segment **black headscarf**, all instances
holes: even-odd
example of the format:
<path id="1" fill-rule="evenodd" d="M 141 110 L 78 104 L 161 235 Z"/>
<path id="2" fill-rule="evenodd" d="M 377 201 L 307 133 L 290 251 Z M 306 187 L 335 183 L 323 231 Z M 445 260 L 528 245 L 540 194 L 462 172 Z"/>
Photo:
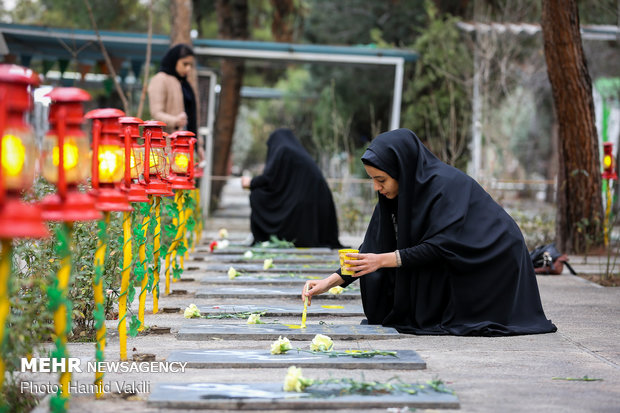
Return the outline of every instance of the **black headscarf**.
<path id="1" fill-rule="evenodd" d="M 514 220 L 484 190 L 476 181 L 462 172 L 442 162 L 432 154 L 410 130 L 400 129 L 379 135 L 372 141 L 361 161 L 385 172 L 398 181 L 398 195 L 393 201 L 380 194 L 360 251 L 382 253 L 398 249 L 410 265 L 397 268 L 384 268 L 360 278 L 364 309 L 370 323 L 395 326 L 400 332 L 422 334 L 489 335 L 535 334 L 555 331 L 556 327 L 545 317 L 532 264 L 521 232 Z M 349 277 L 344 277 L 347 284 L 354 280 Z"/>
<path id="2" fill-rule="evenodd" d="M 326 247 L 339 248 L 337 216 L 331 192 L 319 168 L 290 129 L 278 129 L 271 134 L 267 142 L 268 152 L 263 174 L 254 178 L 251 183 L 250 203 L 251 207 L 251 229 L 256 242 L 268 240 L 271 235 L 293 242 L 298 247 Z"/>
<path id="3" fill-rule="evenodd" d="M 182 89 L 184 101 L 184 108 L 188 118 L 187 130 L 188 130 L 197 134 L 196 101 L 193 89 L 187 80 L 187 77 L 180 77 L 176 70 L 176 65 L 179 59 L 189 56 L 195 56 L 192 48 L 186 44 L 177 44 L 168 50 L 161 62 L 159 70 L 160 71 L 176 77 L 180 82 Z"/>

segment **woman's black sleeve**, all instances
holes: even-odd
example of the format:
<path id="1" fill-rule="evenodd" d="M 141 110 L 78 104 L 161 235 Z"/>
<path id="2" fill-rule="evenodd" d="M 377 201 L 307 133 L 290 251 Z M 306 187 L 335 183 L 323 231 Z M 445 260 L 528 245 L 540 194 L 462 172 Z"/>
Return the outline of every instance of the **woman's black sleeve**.
<path id="1" fill-rule="evenodd" d="M 422 243 L 416 246 L 399 250 L 402 264 L 403 267 L 418 266 L 437 260 L 441 257 L 439 250 L 433 245 L 426 243 Z"/>
<path id="2" fill-rule="evenodd" d="M 250 188 L 251 190 L 267 185 L 268 181 L 268 179 L 263 175 L 258 175 L 251 180 L 250 184 Z"/>
<path id="3" fill-rule="evenodd" d="M 345 288 L 352 283 L 358 279 L 360 277 L 355 277 L 348 275 L 342 275 L 341 273 L 341 269 L 339 269 L 335 272 L 344 280 L 344 283 L 340 285 L 340 287 Z"/>

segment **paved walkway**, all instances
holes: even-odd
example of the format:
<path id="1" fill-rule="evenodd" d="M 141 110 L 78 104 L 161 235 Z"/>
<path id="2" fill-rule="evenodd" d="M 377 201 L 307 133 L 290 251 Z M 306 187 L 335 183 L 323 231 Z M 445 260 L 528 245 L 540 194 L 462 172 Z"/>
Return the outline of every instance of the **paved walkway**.
<path id="1" fill-rule="evenodd" d="M 603 288 L 572 275 L 565 274 L 558 276 L 539 276 L 538 281 L 546 315 L 558 326 L 558 332 L 553 334 L 496 338 L 437 336 L 410 336 L 372 342 L 368 340 L 336 342 L 337 348 L 415 350 L 427 364 L 426 370 L 385 371 L 377 370 L 344 370 L 324 368 L 304 368 L 304 376 L 314 378 L 345 377 L 383 381 L 397 374 L 405 381 L 420 382 L 432 379 L 441 379 L 454 390 L 460 401 L 460 412 L 620 412 L 620 288 Z M 174 335 L 185 321 L 181 312 L 152 314 L 147 313 L 146 325 L 171 327 L 171 333 L 160 335 L 151 334 L 129 339 L 128 354 L 153 353 L 157 360 L 165 360 L 172 351 L 179 349 L 267 349 L 271 341 L 237 340 L 179 341 Z M 254 382 L 282 382 L 286 368 L 258 368 L 221 369 L 188 369 L 183 373 L 152 374 L 146 373 L 106 374 L 106 382 L 145 382 L 151 390 L 157 382 Z M 247 194 L 230 185 L 226 189 L 222 209 L 207 222 L 203 242 L 207 243 L 215 237 L 218 228 L 226 226 L 232 238 L 243 239 L 249 232 Z M 166 411 L 147 406 L 147 394 L 140 393 L 126 398 L 110 395 L 99 401 L 94 401 L 92 396 L 76 396 L 71 401 L 71 412 L 153 412 Z M 210 304 L 214 301 L 195 299 L 192 294 L 206 285 L 190 280 L 173 284 L 173 290 L 185 290 L 187 294 L 176 294 L 161 298 L 160 307 L 184 309 L 189 303 Z M 106 360 L 118 360 L 118 340 L 115 321 L 109 321 Z M 92 360 L 94 356 L 94 343 L 74 344 L 69 345 L 71 356 Z M 320 318 L 336 325 L 359 325 L 360 317 Z M 74 381 L 92 383 L 92 374 L 74 374 Z M 360 236 L 343 236 L 340 241 L 353 245 L 359 244 Z M 299 317 L 278 317 L 281 323 L 299 324 Z M 593 264 L 582 264 L 579 257 L 571 257 L 577 271 Z M 55 383 L 55 375 L 39 375 L 34 379 Z M 228 299 L 217 302 L 241 304 L 240 300 Z M 43 402 L 37 411 L 47 411 L 47 403 Z M 598 381 L 571 380 L 587 377 Z M 289 305 L 300 305 L 298 301 L 289 301 Z M 188 279 L 193 276 L 188 272 L 183 276 Z"/>

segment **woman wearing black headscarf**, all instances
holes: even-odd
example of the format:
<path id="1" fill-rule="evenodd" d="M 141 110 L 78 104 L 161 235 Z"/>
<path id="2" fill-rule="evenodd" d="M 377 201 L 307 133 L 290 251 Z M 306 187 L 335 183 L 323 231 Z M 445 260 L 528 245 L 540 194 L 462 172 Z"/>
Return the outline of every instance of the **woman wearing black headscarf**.
<path id="1" fill-rule="evenodd" d="M 268 152 L 263 174 L 255 177 L 251 181 L 246 177 L 242 182 L 243 186 L 250 189 L 251 221 L 251 229 L 255 242 L 266 241 L 273 235 L 281 239 L 293 242 L 298 247 L 324 247 L 339 248 L 337 216 L 330 189 L 317 165 L 290 129 L 276 129 L 267 140 Z"/>
<path id="2" fill-rule="evenodd" d="M 381 134 L 374 139 L 362 158 L 366 171 L 373 180 L 379 198 L 358 255 L 350 254 L 354 276 L 343 276 L 338 272 L 322 280 L 307 282 L 308 293 L 301 293 L 310 297 L 324 292 L 336 285 L 346 286 L 359 277 L 364 310 L 369 323 L 395 327 L 400 333 L 498 336 L 554 332 L 557 328 L 546 318 L 541 304 L 535 273 L 521 232 L 514 220 L 471 177 L 437 159 L 410 130 L 400 129 Z"/>
<path id="3" fill-rule="evenodd" d="M 168 50 L 163 58 L 158 72 L 154 75 L 149 83 L 148 89 L 150 109 L 152 118 L 167 123 L 166 131 L 170 133 L 179 130 L 188 130 L 197 134 L 197 114 L 196 93 L 187 79 L 194 65 L 194 53 L 191 47 L 185 44 L 178 44 Z"/>

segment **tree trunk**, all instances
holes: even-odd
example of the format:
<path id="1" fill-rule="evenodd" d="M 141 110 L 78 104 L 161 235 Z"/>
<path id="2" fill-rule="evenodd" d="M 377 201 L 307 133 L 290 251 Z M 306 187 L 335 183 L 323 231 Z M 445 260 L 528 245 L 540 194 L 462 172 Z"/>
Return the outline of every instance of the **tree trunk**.
<path id="1" fill-rule="evenodd" d="M 172 46 L 179 43 L 183 43 L 191 45 L 191 38 L 190 31 L 191 33 L 192 10 L 192 0 L 171 0 L 170 4 L 171 20 L 171 26 L 170 43 Z"/>
<path id="2" fill-rule="evenodd" d="M 603 243 L 602 233 L 603 214 L 598 141 L 595 123 L 591 79 L 588 72 L 581 41 L 578 9 L 576 0 L 543 0 L 541 24 L 548 75 L 552 89 L 558 129 L 558 154 L 559 158 L 556 237 L 556 243 L 560 251 L 571 253 L 584 253 L 589 248 L 599 246 Z"/>
<path id="3" fill-rule="evenodd" d="M 270 0 L 273 7 L 272 34 L 277 42 L 287 42 L 289 43 L 293 41 L 295 10 L 296 12 L 295 5 L 293 0 Z"/>
<path id="4" fill-rule="evenodd" d="M 236 119 L 240 103 L 240 92 L 244 71 L 244 61 L 237 59 L 223 59 L 221 70 L 221 88 L 214 135 L 213 176 L 227 176 L 233 136 L 235 128 Z M 248 36 L 248 9 L 247 0 L 216 0 L 216 10 L 218 18 L 218 37 L 223 39 L 246 40 Z M 225 182 L 221 180 L 215 180 L 212 185 L 210 205 L 211 210 L 217 208 L 222 188 Z"/>

